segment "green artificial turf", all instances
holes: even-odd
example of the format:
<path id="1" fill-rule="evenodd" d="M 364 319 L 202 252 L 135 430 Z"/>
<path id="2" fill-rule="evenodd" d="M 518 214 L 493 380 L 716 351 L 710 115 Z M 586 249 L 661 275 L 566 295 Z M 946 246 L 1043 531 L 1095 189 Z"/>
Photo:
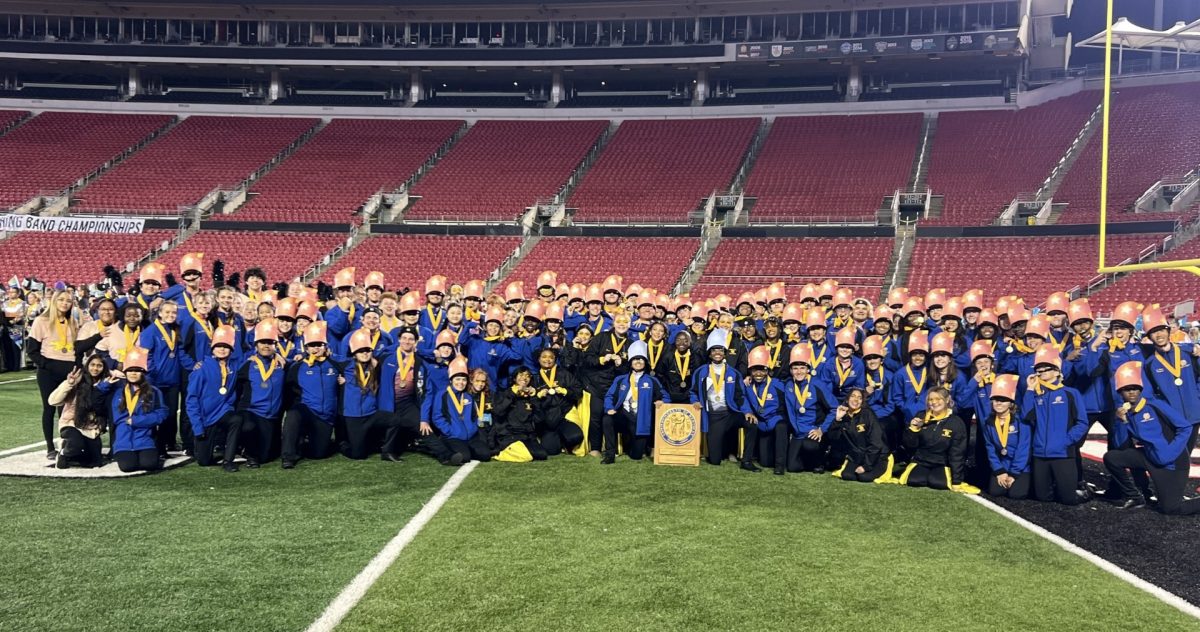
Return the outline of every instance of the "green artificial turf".
<path id="1" fill-rule="evenodd" d="M 32 372 L 3 374 L 0 378 L 0 450 L 18 447 L 43 440 L 40 421 L 41 417 L 41 404 L 36 382 L 32 381 L 12 381 L 34 376 Z"/>
<path id="2" fill-rule="evenodd" d="M 477 469 L 350 615 L 338 630 L 1116 630 L 1200 630 L 1199 623 L 973 502 L 947 492 L 840 482 L 829 476 L 748 474 L 732 467 L 670 468 L 626 461 L 601 467 L 595 459 L 560 458 L 542 465 L 487 464 Z"/>
<path id="3" fill-rule="evenodd" d="M 5 527 L 0 543 L 0 630 L 157 631 L 302 631 L 444 483 L 453 470 L 416 455 L 399 465 L 374 459 L 357 463 L 339 457 L 319 463 L 302 462 L 296 470 L 282 471 L 277 463 L 232 474 L 191 465 L 153 475 L 113 480 L 36 479 L 0 477 L 0 521 Z"/>

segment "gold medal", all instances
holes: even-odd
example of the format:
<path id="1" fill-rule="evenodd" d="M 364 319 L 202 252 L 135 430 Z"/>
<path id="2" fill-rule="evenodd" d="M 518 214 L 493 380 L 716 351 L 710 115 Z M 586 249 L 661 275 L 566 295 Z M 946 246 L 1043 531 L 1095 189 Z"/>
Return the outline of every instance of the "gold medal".
<path id="1" fill-rule="evenodd" d="M 226 395 L 228 391 L 227 392 L 227 388 L 223 387 L 222 387 L 217 391 L 222 395 Z"/>
<path id="2" fill-rule="evenodd" d="M 1177 386 L 1182 386 L 1184 382 L 1183 382 L 1182 378 L 1176 378 L 1173 383 Z"/>

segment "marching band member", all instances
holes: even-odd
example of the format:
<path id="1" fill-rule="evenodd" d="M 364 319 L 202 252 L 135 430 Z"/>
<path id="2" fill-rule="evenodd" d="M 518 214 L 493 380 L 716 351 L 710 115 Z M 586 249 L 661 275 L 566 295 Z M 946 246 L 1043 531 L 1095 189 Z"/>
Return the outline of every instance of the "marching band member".
<path id="1" fill-rule="evenodd" d="M 898 482 L 902 485 L 978 493 L 977 489 L 967 486 L 964 481 L 966 456 L 968 439 L 966 427 L 962 420 L 953 413 L 951 395 L 945 388 L 933 387 L 925 395 L 925 409 L 913 416 L 909 422 L 908 429 L 903 435 L 903 444 L 914 456 Z"/>
<path id="2" fill-rule="evenodd" d="M 311 323 L 304 333 L 306 358 L 288 367 L 285 384 L 290 395 L 291 402 L 282 424 L 282 469 L 293 469 L 302 456 L 308 459 L 324 459 L 332 455 L 332 436 L 337 414 L 338 387 L 344 384 L 340 363 L 336 363 L 329 355 L 327 321 Z"/>
<path id="3" fill-rule="evenodd" d="M 1142 312 L 1143 327 L 1150 344 L 1144 347 L 1145 360 L 1143 366 L 1148 385 L 1155 398 L 1163 401 L 1182 413 L 1187 425 L 1178 429 L 1189 434 L 1187 445 L 1189 453 L 1196 446 L 1196 427 L 1200 422 L 1200 387 L 1197 383 L 1198 373 L 1193 362 L 1200 353 L 1200 348 L 1187 343 L 1183 344 L 1171 342 L 1171 332 L 1166 319 L 1157 306 L 1150 306 Z"/>
<path id="4" fill-rule="evenodd" d="M 382 272 L 375 271 L 371 271 L 366 276 L 363 284 L 365 289 L 365 293 L 366 299 L 364 307 L 368 308 L 372 307 L 379 308 L 381 304 L 382 299 L 385 289 L 384 276 Z"/>
<path id="5" fill-rule="evenodd" d="M 779 318 L 773 315 L 767 317 L 763 322 L 762 326 L 764 337 L 761 344 L 769 351 L 767 370 L 776 380 L 787 380 L 788 372 L 785 364 L 790 347 L 783 339 L 783 329 Z"/>
<path id="6" fill-rule="evenodd" d="M 667 357 L 662 362 L 660 381 L 665 389 L 669 401 L 673 403 L 686 403 L 691 401 L 689 392 L 691 374 L 700 362 L 694 358 L 698 357 L 693 351 L 693 343 L 692 336 L 687 330 L 676 333 L 672 346 L 672 350 L 667 353 Z"/>
<path id="7" fill-rule="evenodd" d="M 894 462 L 884 438 L 884 432 L 871 407 L 866 404 L 867 398 L 865 390 L 853 387 L 848 393 L 843 404 L 831 413 L 834 419 L 829 432 L 834 452 L 844 456 L 844 461 L 840 468 L 832 475 L 848 481 L 873 482 L 889 479 Z"/>
<path id="8" fill-rule="evenodd" d="M 450 456 L 443 459 L 439 458 L 443 463 L 460 464 L 471 460 L 486 461 L 490 460 L 491 450 L 480 435 L 473 397 L 467 392 L 468 382 L 468 370 L 466 360 L 460 357 L 452 359 L 447 370 L 449 382 L 445 388 L 431 396 L 433 422 Z"/>
<path id="9" fill-rule="evenodd" d="M 489 383 L 496 384 L 498 388 L 501 383 L 500 377 L 502 366 L 519 360 L 520 356 L 514 349 L 513 340 L 504 336 L 503 327 L 504 309 L 494 306 L 487 309 L 482 334 L 477 330 L 460 338 L 460 344 L 470 366 L 487 371 Z"/>
<path id="10" fill-rule="evenodd" d="M 378 403 L 380 409 L 392 415 L 399 431 L 391 445 L 384 445 L 384 454 L 400 456 L 406 438 L 418 437 L 422 447 L 432 452 L 429 442 L 438 443 L 434 437 L 430 416 L 423 416 L 422 411 L 428 390 L 427 373 L 422 359 L 417 349 L 417 333 L 414 327 L 404 326 L 395 330 L 397 342 L 396 348 L 380 359 Z"/>
<path id="11" fill-rule="evenodd" d="M 863 355 L 866 403 L 871 409 L 877 421 L 881 426 L 889 446 L 898 445 L 900 427 L 894 416 L 895 407 L 890 396 L 890 385 L 893 375 L 885 366 L 885 356 L 889 351 L 889 345 L 880 335 L 870 335 L 864 341 L 862 351 Z"/>
<path id="12" fill-rule="evenodd" d="M 343 447 L 344 455 L 353 460 L 364 460 L 372 450 L 368 443 L 373 431 L 382 429 L 384 436 L 380 457 L 386 461 L 400 461 L 399 457 L 390 451 L 397 440 L 399 426 L 393 415 L 379 406 L 381 367 L 377 355 L 386 357 L 391 355 L 392 347 L 379 345 L 373 337 L 380 335 L 379 331 L 372 332 L 364 327 L 351 334 L 347 339 L 350 358 L 343 368 L 340 382 L 343 386 L 341 401 L 341 413 L 345 422 L 347 440 Z"/>
<path id="13" fill-rule="evenodd" d="M 246 290 L 246 294 L 250 301 L 255 302 L 261 302 L 267 300 L 267 288 L 266 290 L 267 278 L 265 273 L 260 267 L 252 267 L 247 269 L 243 275 L 245 282 Z"/>
<path id="14" fill-rule="evenodd" d="M 1032 360 L 1033 372 L 1025 379 L 1027 383 L 1021 407 L 1022 415 L 1033 428 L 1032 451 L 1033 496 L 1040 501 L 1050 501 L 1056 497 L 1061 504 L 1074 505 L 1089 499 L 1086 490 L 1078 489 L 1079 481 L 1076 462 L 1079 446 L 1086 437 L 1088 426 L 1086 407 L 1079 392 L 1063 383 L 1062 360 L 1057 350 L 1051 345 L 1044 344 L 1037 349 Z"/>
<path id="15" fill-rule="evenodd" d="M 179 265 L 180 273 L 184 283 L 180 285 L 174 285 L 161 292 L 161 297 L 165 300 L 175 301 L 181 309 L 178 320 L 181 331 L 186 331 L 190 326 L 192 320 L 197 317 L 197 311 L 193 303 L 197 295 L 201 294 L 200 283 L 203 271 L 202 259 L 204 253 L 187 253 L 181 259 Z M 207 356 L 207 350 L 203 353 Z"/>
<path id="16" fill-rule="evenodd" d="M 588 435 L 591 451 L 599 451 L 603 432 L 601 425 L 605 411 L 605 399 L 612 385 L 617 378 L 629 372 L 627 359 L 629 339 L 628 332 L 630 321 L 629 315 L 621 311 L 612 318 L 612 330 L 600 334 L 592 340 L 585 358 L 585 366 L 588 373 L 588 383 L 591 389 L 591 419 Z"/>
<path id="17" fill-rule="evenodd" d="M 72 293 L 68 291 L 56 291 L 50 301 L 50 307 L 35 318 L 26 342 L 26 350 L 37 368 L 36 379 L 42 401 L 41 424 L 47 450 L 47 458 L 54 461 L 57 456 L 54 442 L 57 407 L 49 402 L 50 396 L 68 377 L 75 366 L 76 355 L 75 348 L 83 318 L 74 307 Z"/>
<path id="18" fill-rule="evenodd" d="M 851 326 L 844 326 L 836 333 L 835 344 L 835 357 L 822 365 L 817 371 L 816 378 L 824 383 L 837 401 L 843 401 L 851 389 L 861 388 L 865 386 L 864 366 L 862 360 L 855 356 L 857 329 Z"/>
<path id="19" fill-rule="evenodd" d="M 180 391 L 182 368 L 180 338 L 176 321 L 178 306 L 173 302 L 165 302 L 160 304 L 153 324 L 142 331 L 138 345 L 148 352 L 148 370 L 145 378 L 161 391 L 161 401 L 168 411 L 156 433 L 160 455 L 165 458 L 168 451 L 178 450 L 177 433 L 191 433 L 191 427 L 179 428 L 177 415 L 180 403 Z"/>
<path id="20" fill-rule="evenodd" d="M 953 338 L 952 353 L 955 364 L 960 371 L 968 371 L 971 364 L 969 349 L 970 342 L 963 321 L 963 303 L 961 297 L 948 297 L 945 302 L 939 323 L 940 332 L 951 334 Z"/>
<path id="21" fill-rule="evenodd" d="M 960 372 L 955 361 L 955 346 L 957 339 L 955 335 L 947 331 L 943 331 L 933 336 L 931 343 L 932 386 L 943 387 L 951 393 L 953 406 L 957 409 L 970 409 L 973 403 L 972 392 L 969 386 L 967 378 Z M 952 320 L 947 322 L 956 322 Z"/>
<path id="22" fill-rule="evenodd" d="M 233 460 L 238 451 L 242 420 L 234 411 L 237 399 L 236 380 L 238 369 L 232 357 L 232 350 L 237 343 L 234 329 L 226 324 L 215 328 L 211 337 L 211 353 L 192 374 L 191 388 L 184 402 L 194 441 L 194 452 L 198 466 L 209 466 L 215 464 L 213 452 L 216 447 L 224 445 L 223 468 L 227 473 L 239 471 Z"/>
<path id="23" fill-rule="evenodd" d="M 539 440 L 536 417 L 536 388 L 531 384 L 532 372 L 529 368 L 522 366 L 514 373 L 512 386 L 497 392 L 494 397 L 492 426 L 494 431 L 495 446 L 494 453 L 501 454 L 519 442 L 529 454 L 529 459 L 541 461 L 547 459 L 550 454 Z M 486 386 L 486 373 L 482 373 L 483 381 Z M 486 399 L 486 391 L 479 393 Z M 496 460 L 502 460 L 503 456 L 498 456 Z M 482 417 L 489 413 L 480 413 Z"/>
<path id="24" fill-rule="evenodd" d="M 825 458 L 823 439 L 832 421 L 827 412 L 836 408 L 836 401 L 823 382 L 813 378 L 813 354 L 811 346 L 807 342 L 792 346 L 789 356 L 791 379 L 783 385 L 789 425 L 776 427 L 776 442 L 788 441 L 787 472 L 800 472 L 808 470 L 818 473 L 824 472 Z M 790 429 L 792 436 L 789 442 L 786 435 Z M 776 474 L 780 464 L 776 461 Z"/>
<path id="25" fill-rule="evenodd" d="M 536 425 L 540 443 L 550 456 L 573 450 L 584 440 L 582 429 L 566 419 L 567 414 L 579 401 L 583 393 L 583 387 L 569 370 L 560 370 L 557 351 L 548 347 L 538 352 L 538 370 L 531 378 L 531 384 L 535 390 L 534 408 Z"/>
<path id="26" fill-rule="evenodd" d="M 1121 489 L 1120 507 L 1126 509 L 1144 505 L 1151 494 L 1142 474 L 1147 472 L 1156 492 L 1158 509 L 1165 514 L 1178 515 L 1192 515 L 1200 513 L 1200 499 L 1183 500 L 1191 464 L 1189 444 L 1190 423 L 1166 401 L 1144 398 L 1144 368 L 1134 360 L 1119 367 L 1116 376 L 1116 387 L 1123 404 L 1116 409 L 1117 423 L 1126 427 L 1136 439 L 1136 445 L 1106 452 L 1104 456 L 1104 465 Z M 1128 470 L 1134 470 L 1141 475 L 1135 481 Z"/>
<path id="27" fill-rule="evenodd" d="M 980 389 L 980 393 L 988 392 L 992 412 L 979 418 L 977 443 L 982 446 L 990 472 L 987 485 L 987 493 L 992 496 L 1003 496 L 1014 499 L 1025 499 L 1029 494 L 1032 477 L 1031 473 L 1032 429 L 1020 415 L 1016 404 L 1019 376 L 1005 374 L 993 377 L 988 389 Z"/>
<path id="28" fill-rule="evenodd" d="M 246 445 L 246 467 L 253 469 L 270 460 L 279 438 L 286 368 L 287 362 L 277 348 L 278 338 L 283 335 L 280 320 L 259 322 L 254 329 L 254 344 L 255 352 L 238 370 L 236 384 L 238 395 L 236 414 L 241 420 L 239 439 L 247 436 L 253 438 L 252 445 Z"/>
<path id="29" fill-rule="evenodd" d="M 76 361 L 82 364 L 82 359 L 95 353 L 107 364 L 112 364 L 111 352 L 118 343 L 119 331 L 119 325 L 116 320 L 117 310 L 115 301 L 105 297 L 95 304 L 96 319 L 86 321 L 80 326 L 75 346 Z"/>
<path id="30" fill-rule="evenodd" d="M 335 273 L 334 286 L 337 301 L 325 311 L 325 320 L 328 324 L 327 334 L 330 339 L 332 348 L 340 348 L 343 338 L 361 327 L 361 321 L 363 306 L 357 303 L 355 299 L 355 267 L 346 267 Z"/>
<path id="31" fill-rule="evenodd" d="M 601 464 L 611 464 L 615 462 L 617 447 L 617 434 L 621 435 L 626 454 L 633 460 L 639 460 L 647 453 L 654 423 L 655 405 L 663 401 L 663 390 L 659 381 L 648 372 L 647 345 L 642 341 L 633 341 L 628 352 L 629 372 L 616 377 L 606 393 L 604 404 L 606 413 L 603 419 L 604 451 Z"/>
<path id="32" fill-rule="evenodd" d="M 757 452 L 759 463 L 764 467 L 773 468 L 777 475 L 783 474 L 786 466 L 788 448 L 785 416 L 786 412 L 784 382 L 775 379 L 770 375 L 771 351 L 765 344 L 751 349 L 748 358 L 749 382 L 744 385 L 744 394 L 747 410 L 746 416 L 749 423 L 758 427 L 758 440 L 756 444 L 746 443 L 744 449 L 751 457 Z M 785 430 L 780 434 L 775 430 L 780 426 L 785 426 Z"/>
<path id="33" fill-rule="evenodd" d="M 68 469 L 72 464 L 85 468 L 100 467 L 103 463 L 101 434 L 107 429 L 110 413 L 102 386 L 109 377 L 109 370 L 103 358 L 93 353 L 83 363 L 83 369 L 76 367 L 50 395 L 49 402 L 53 405 L 62 407 L 58 425 L 62 446 L 57 455 L 56 464 L 57 469 Z"/>
<path id="34" fill-rule="evenodd" d="M 932 370 L 926 364 L 929 355 L 930 343 L 925 331 L 920 329 L 909 333 L 907 347 L 908 361 L 892 380 L 891 387 L 891 399 L 897 413 L 904 421 L 916 418 L 921 410 L 925 409 L 926 405 L 925 401 L 928 390 L 933 387 L 934 378 L 930 375 Z"/>
<path id="35" fill-rule="evenodd" d="M 445 310 L 443 304 L 446 288 L 446 277 L 439 275 L 433 275 L 426 281 L 425 290 L 426 305 L 420 314 L 419 321 L 420 326 L 436 334 L 444 325 Z"/>
<path id="36" fill-rule="evenodd" d="M 155 436 L 155 430 L 167 418 L 168 410 L 161 392 L 147 380 L 148 350 L 134 346 L 127 350 L 124 362 L 124 379 L 109 377 L 105 382 L 105 389 L 112 392 L 110 418 L 113 424 L 112 454 L 122 472 L 151 471 L 161 469 L 160 451 Z"/>
<path id="37" fill-rule="evenodd" d="M 732 336 L 728 330 L 717 328 L 710 333 L 707 339 L 709 362 L 697 368 L 692 377 L 691 402 L 701 406 L 702 430 L 707 433 L 708 452 L 707 460 L 710 465 L 719 465 L 730 452 L 728 441 L 736 441 L 734 433 L 739 429 L 745 430 L 745 446 L 757 445 L 758 426 L 747 422 L 745 416 L 745 405 L 741 374 L 726 361 L 727 346 Z M 753 450 L 744 450 L 741 459 L 741 468 L 753 472 L 760 471 L 751 458 Z"/>

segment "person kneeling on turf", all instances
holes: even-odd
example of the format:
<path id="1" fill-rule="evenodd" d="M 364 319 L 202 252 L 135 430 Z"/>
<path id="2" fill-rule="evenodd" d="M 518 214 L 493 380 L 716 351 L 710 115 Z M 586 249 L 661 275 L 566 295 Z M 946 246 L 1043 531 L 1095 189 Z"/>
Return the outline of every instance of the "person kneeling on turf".
<path id="1" fill-rule="evenodd" d="M 789 355 L 789 367 L 792 377 L 783 385 L 788 421 L 787 425 L 775 427 L 776 443 L 788 441 L 787 468 L 788 472 L 800 472 L 808 470 L 818 473 L 823 473 L 826 458 L 824 436 L 832 421 L 826 413 L 835 408 L 835 401 L 824 382 L 812 378 L 813 349 L 809 343 L 803 342 L 792 346 Z M 786 440 L 790 429 L 792 435 L 790 441 Z"/>
<path id="2" fill-rule="evenodd" d="M 606 413 L 602 423 L 604 438 L 604 451 L 601 464 L 614 464 L 617 450 L 617 434 L 621 435 L 626 454 L 633 460 L 640 460 L 646 453 L 654 422 L 654 405 L 662 402 L 664 392 L 660 382 L 648 373 L 648 347 L 644 341 L 634 341 L 630 346 L 628 353 L 630 373 L 618 376 L 608 390 L 605 400 Z"/>
<path id="3" fill-rule="evenodd" d="M 84 363 L 85 371 L 75 367 L 64 381 L 48 396 L 48 403 L 52 406 L 60 406 L 59 431 L 62 444 L 57 456 L 56 468 L 67 469 L 72 464 L 87 468 L 98 467 L 103 464 L 101 435 L 107 426 L 109 417 L 105 404 L 105 397 L 100 388 L 110 375 L 104 360 L 100 355 L 91 355 Z"/>
<path id="4" fill-rule="evenodd" d="M 1183 416 L 1166 402 L 1159 400 L 1149 400 L 1143 397 L 1143 367 L 1141 362 L 1129 361 L 1120 366 L 1116 374 L 1116 388 L 1123 402 L 1116 410 L 1117 423 L 1128 431 L 1134 438 L 1134 446 L 1107 451 L 1104 457 L 1104 465 L 1124 493 L 1118 504 L 1122 509 L 1143 506 L 1150 493 L 1144 477 L 1148 473 L 1156 492 L 1158 508 L 1165 514 L 1188 515 L 1200 513 L 1200 499 L 1182 500 L 1190 469 L 1190 454 L 1187 447 L 1190 436 L 1189 426 Z"/>
<path id="5" fill-rule="evenodd" d="M 433 423 L 440 435 L 447 455 L 435 448 L 435 456 L 441 462 L 451 464 L 461 464 L 473 459 L 480 461 L 490 461 L 490 450 L 480 433 L 475 409 L 476 404 L 467 389 L 469 372 L 465 358 L 456 357 L 449 364 L 447 371 L 450 383 L 440 392 L 433 395 L 432 411 Z"/>
<path id="6" fill-rule="evenodd" d="M 519 367 L 513 377 L 513 385 L 509 388 L 497 392 L 494 399 L 492 428 L 494 433 L 496 460 L 505 460 L 505 451 L 515 444 L 520 443 L 528 453 L 532 460 L 547 460 L 548 453 L 539 440 L 536 424 L 536 390 L 531 386 L 532 372 L 528 367 Z"/>
<path id="7" fill-rule="evenodd" d="M 399 419 L 379 406 L 381 363 L 375 356 L 376 350 L 374 342 L 382 338 L 377 331 L 373 336 L 369 330 L 363 328 L 355 331 L 348 337 L 346 345 L 351 355 L 350 361 L 342 368 L 342 414 L 345 424 L 347 441 L 341 446 L 345 457 L 355 460 L 365 459 L 373 450 L 373 444 L 381 447 L 381 458 L 386 461 L 399 461 L 400 457 L 389 452 L 396 443 L 399 429 Z M 391 356 L 392 347 L 380 345 L 377 352 L 384 357 Z M 381 431 L 383 436 L 382 445 L 377 438 Z"/>
<path id="8" fill-rule="evenodd" d="M 111 400 L 111 418 L 114 426 L 113 455 L 121 472 L 152 471 L 162 468 L 154 433 L 167 417 L 168 413 L 166 402 L 161 392 L 146 380 L 146 371 L 149 351 L 140 347 L 134 347 L 127 350 L 124 362 L 124 380 L 111 376 L 104 384 L 104 389 L 114 391 Z"/>
<path id="9" fill-rule="evenodd" d="M 726 362 L 726 355 L 733 338 L 728 330 L 719 327 L 710 333 L 706 341 L 710 362 L 698 368 L 693 375 L 690 395 L 691 403 L 700 404 L 702 427 L 707 434 L 707 463 L 719 466 L 730 451 L 727 441 L 734 440 L 734 434 L 739 429 L 745 429 L 745 446 L 757 445 L 758 426 L 747 422 L 744 415 L 745 408 L 741 374 Z M 752 450 L 746 450 L 742 456 L 741 469 L 754 472 L 760 471 L 750 458 Z"/>
<path id="10" fill-rule="evenodd" d="M 1032 445 L 1032 429 L 1016 412 L 1016 395 L 1020 378 L 1016 374 L 997 375 L 989 386 L 992 412 L 978 428 L 980 434 L 976 441 L 982 441 L 991 470 L 988 482 L 988 494 L 994 496 L 1004 496 L 1014 499 L 1024 499 L 1029 495 L 1031 481 L 1030 460 Z"/>
<path id="11" fill-rule="evenodd" d="M 871 407 L 865 404 L 867 399 L 865 389 L 854 388 L 849 391 L 843 404 L 829 414 L 834 418 L 829 432 L 833 447 L 833 453 L 846 455 L 843 464 L 833 475 L 844 480 L 862 482 L 884 482 L 890 478 L 894 462 L 886 443 L 882 426 Z"/>
<path id="12" fill-rule="evenodd" d="M 341 373 L 341 364 L 334 361 L 328 354 L 326 321 L 310 323 L 304 332 L 306 358 L 289 366 L 286 381 L 293 402 L 284 419 L 282 430 L 282 469 L 293 469 L 301 456 L 301 447 L 304 446 L 304 457 L 310 459 L 325 459 L 333 454 L 332 434 L 337 413 L 338 387 L 346 382 Z"/>
<path id="13" fill-rule="evenodd" d="M 758 426 L 758 445 L 745 444 L 744 450 L 752 457 L 757 449 L 759 461 L 763 467 L 772 467 L 776 475 L 785 474 L 788 445 L 786 423 L 784 419 L 786 393 L 781 382 L 772 378 L 769 373 L 772 354 L 771 349 L 765 344 L 752 348 L 748 356 L 748 369 L 750 373 L 750 382 L 744 386 L 748 411 L 746 416 L 749 423 Z M 781 434 L 776 429 L 781 426 L 785 427 Z"/>
<path id="14" fill-rule="evenodd" d="M 968 438 L 965 424 L 952 412 L 950 394 L 945 388 L 937 387 L 930 390 L 925 397 L 926 409 L 911 420 L 903 438 L 904 445 L 913 455 L 898 484 L 912 486 L 975 492 L 979 490 L 963 484 Z"/>
<path id="15" fill-rule="evenodd" d="M 195 456 L 198 466 L 210 466 L 216 464 L 213 454 L 215 448 L 223 445 L 223 468 L 227 473 L 239 470 L 232 460 L 237 453 L 242 422 L 240 417 L 235 413 L 237 369 L 231 356 L 237 335 L 233 327 L 226 325 L 216 327 L 211 339 L 211 353 L 190 376 L 185 406 L 195 441 Z"/>

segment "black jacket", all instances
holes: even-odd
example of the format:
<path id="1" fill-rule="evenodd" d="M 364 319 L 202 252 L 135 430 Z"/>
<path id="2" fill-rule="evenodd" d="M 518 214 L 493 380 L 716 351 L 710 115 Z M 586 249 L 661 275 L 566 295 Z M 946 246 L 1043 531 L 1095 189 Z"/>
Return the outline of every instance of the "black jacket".
<path id="1" fill-rule="evenodd" d="M 837 450 L 846 456 L 850 468 L 861 466 L 869 471 L 877 465 L 880 459 L 885 459 L 889 452 L 888 447 L 884 439 L 882 426 L 877 420 L 873 410 L 865 404 L 855 415 L 846 414 L 841 421 L 835 421 L 829 430 Z"/>
<path id="2" fill-rule="evenodd" d="M 907 426 L 903 432 L 903 445 L 914 453 L 913 461 L 926 467 L 949 467 L 951 475 L 951 484 L 963 483 L 968 440 L 966 426 L 960 418 L 952 414 L 946 418 L 924 425 L 916 432 Z M 926 413 L 922 411 L 916 416 L 923 419 Z"/>
<path id="3" fill-rule="evenodd" d="M 493 397 L 493 433 L 496 450 L 502 450 L 513 442 L 531 440 L 536 436 L 534 398 L 516 395 L 511 387 L 497 392 Z"/>

